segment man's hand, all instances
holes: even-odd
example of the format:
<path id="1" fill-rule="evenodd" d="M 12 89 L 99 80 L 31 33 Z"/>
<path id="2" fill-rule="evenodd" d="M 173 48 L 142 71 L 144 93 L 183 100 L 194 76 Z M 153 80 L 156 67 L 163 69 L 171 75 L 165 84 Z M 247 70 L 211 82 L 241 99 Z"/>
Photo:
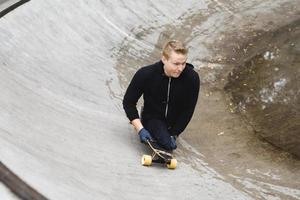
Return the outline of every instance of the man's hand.
<path id="1" fill-rule="evenodd" d="M 171 145 L 170 145 L 173 151 L 174 150 L 177 148 L 176 141 L 176 137 L 174 136 L 170 136 L 171 138 Z"/>
<path id="2" fill-rule="evenodd" d="M 153 140 L 149 132 L 144 128 L 142 128 L 139 132 L 140 141 L 143 143 L 146 143 L 148 139 L 149 140 L 152 141 Z"/>

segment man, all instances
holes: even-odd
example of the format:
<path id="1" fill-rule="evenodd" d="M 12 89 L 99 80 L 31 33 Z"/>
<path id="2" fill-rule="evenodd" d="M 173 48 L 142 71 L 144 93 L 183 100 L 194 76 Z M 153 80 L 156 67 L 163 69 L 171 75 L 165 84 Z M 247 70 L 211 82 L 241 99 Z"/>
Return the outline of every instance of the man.
<path id="1" fill-rule="evenodd" d="M 162 57 L 160 61 L 154 64 L 140 68 L 136 73 L 130 83 L 124 96 L 123 103 L 123 107 L 129 120 L 138 132 L 141 142 L 145 142 L 148 140 L 155 140 L 162 147 L 167 150 L 173 150 L 177 148 L 176 143 L 176 137 L 183 132 L 191 119 L 197 102 L 200 84 L 199 76 L 193 69 L 191 64 L 186 63 L 188 50 L 180 41 L 174 40 L 166 43 L 163 48 Z M 136 105 L 142 94 L 144 101 L 143 110 L 140 117 L 137 110 Z"/>

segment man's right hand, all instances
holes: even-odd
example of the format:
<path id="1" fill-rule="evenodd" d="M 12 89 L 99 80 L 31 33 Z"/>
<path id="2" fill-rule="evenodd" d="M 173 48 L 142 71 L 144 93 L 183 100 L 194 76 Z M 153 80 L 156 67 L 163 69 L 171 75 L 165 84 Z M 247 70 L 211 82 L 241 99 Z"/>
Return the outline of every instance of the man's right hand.
<path id="1" fill-rule="evenodd" d="M 144 128 L 142 128 L 139 132 L 140 141 L 143 143 L 146 143 L 147 141 L 148 140 L 152 141 L 153 140 L 150 133 Z"/>

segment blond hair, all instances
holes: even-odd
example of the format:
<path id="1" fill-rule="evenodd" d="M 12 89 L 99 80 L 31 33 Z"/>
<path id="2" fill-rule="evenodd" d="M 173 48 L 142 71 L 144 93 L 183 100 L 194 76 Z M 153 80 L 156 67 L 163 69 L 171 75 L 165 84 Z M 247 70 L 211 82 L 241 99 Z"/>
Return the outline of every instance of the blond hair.
<path id="1" fill-rule="evenodd" d="M 162 55 L 167 59 L 169 59 L 171 52 L 173 51 L 180 54 L 187 55 L 188 51 L 188 50 L 182 42 L 177 40 L 173 40 L 166 42 L 163 48 Z"/>

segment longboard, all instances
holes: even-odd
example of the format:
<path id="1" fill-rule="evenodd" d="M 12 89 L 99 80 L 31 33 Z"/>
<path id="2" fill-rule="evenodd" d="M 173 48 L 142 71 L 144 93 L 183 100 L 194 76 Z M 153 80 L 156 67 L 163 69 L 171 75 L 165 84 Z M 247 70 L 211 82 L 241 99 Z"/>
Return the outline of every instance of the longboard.
<path id="1" fill-rule="evenodd" d="M 177 161 L 173 156 L 172 154 L 168 152 L 163 149 L 155 142 L 148 140 L 147 139 L 146 145 L 149 146 L 150 150 L 152 151 L 152 155 L 143 155 L 141 161 L 143 166 L 151 166 L 153 162 L 154 163 L 157 163 L 164 164 L 170 169 L 175 169 L 177 165 Z"/>

